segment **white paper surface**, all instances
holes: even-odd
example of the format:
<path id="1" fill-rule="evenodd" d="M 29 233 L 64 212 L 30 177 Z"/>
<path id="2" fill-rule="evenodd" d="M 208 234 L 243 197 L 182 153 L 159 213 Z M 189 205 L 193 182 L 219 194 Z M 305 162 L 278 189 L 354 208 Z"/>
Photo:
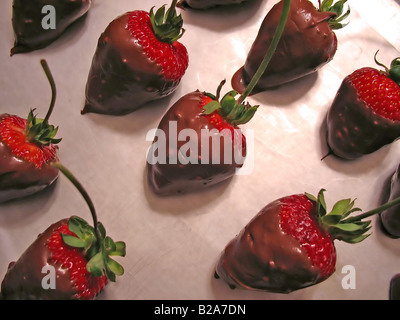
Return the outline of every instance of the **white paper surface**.
<path id="1" fill-rule="evenodd" d="M 228 242 L 268 203 L 283 196 L 306 192 L 315 194 L 325 187 L 328 206 L 342 198 L 357 198 L 356 204 L 366 211 L 378 205 L 384 181 L 393 173 L 399 162 L 400 152 L 398 141 L 358 160 L 347 162 L 331 157 L 321 161 L 326 149 L 321 127 L 331 102 L 343 78 L 356 69 L 365 66 L 375 66 L 373 57 L 378 48 L 380 61 L 387 64 L 400 54 L 399 28 L 400 7 L 396 1 L 348 0 L 352 10 L 349 25 L 336 32 L 339 44 L 335 59 L 317 73 L 287 86 L 251 97 L 248 102 L 261 105 L 254 118 L 242 128 L 254 129 L 254 170 L 248 175 L 237 175 L 232 180 L 200 193 L 158 199 L 147 187 L 145 173 L 146 151 L 152 141 L 146 141 L 147 132 L 156 127 L 166 110 L 183 95 L 197 89 L 214 93 L 222 78 L 228 80 L 223 92 L 230 90 L 229 83 L 231 76 L 243 64 L 263 18 L 276 1 L 266 0 L 229 8 L 220 8 L 204 11 L 182 10 L 186 32 L 181 41 L 188 48 L 190 65 L 177 91 L 168 98 L 149 104 L 143 109 L 121 117 L 92 114 L 82 115 L 86 80 L 98 38 L 110 21 L 127 11 L 161 6 L 165 1 L 95 0 L 85 21 L 75 26 L 49 47 L 29 53 L 8 56 L 14 40 L 11 22 L 11 1 L 0 1 L 0 26 L 3 34 L 0 43 L 0 111 L 25 117 L 31 107 L 44 117 L 50 101 L 51 91 L 39 62 L 42 57 L 47 60 L 56 82 L 58 91 L 56 106 L 50 122 L 60 127 L 58 136 L 62 138 L 59 154 L 61 160 L 80 180 L 90 194 L 108 234 L 115 240 L 126 241 L 127 256 L 118 260 L 125 267 L 125 274 L 107 287 L 98 299 L 388 299 L 389 279 L 399 271 L 400 240 L 388 238 L 379 230 L 377 218 L 373 218 L 373 234 L 361 244 L 353 245 L 337 242 L 337 270 L 329 279 L 315 286 L 286 295 L 230 289 L 223 281 L 214 279 L 214 268 L 220 254 Z M 0 205 L 0 279 L 4 277 L 9 262 L 17 259 L 33 240 L 52 223 L 72 215 L 78 215 L 90 221 L 90 213 L 81 196 L 63 175 L 52 188 L 34 196 Z M 355 266 L 356 274 L 356 289 L 344 289 L 342 268 L 347 265 Z M 369 15 L 377 13 L 372 20 Z"/>

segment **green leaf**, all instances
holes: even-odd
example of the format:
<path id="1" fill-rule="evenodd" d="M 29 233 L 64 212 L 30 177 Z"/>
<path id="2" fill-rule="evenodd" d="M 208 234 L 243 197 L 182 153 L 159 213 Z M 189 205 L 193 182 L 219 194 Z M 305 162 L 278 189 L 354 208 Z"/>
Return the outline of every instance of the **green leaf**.
<path id="1" fill-rule="evenodd" d="M 329 214 L 330 215 L 338 215 L 342 216 L 348 209 L 351 203 L 351 199 L 344 199 L 335 203 L 332 210 Z"/>
<path id="2" fill-rule="evenodd" d="M 115 275 L 120 276 L 124 274 L 124 269 L 119 263 L 114 260 L 110 258 L 108 258 L 106 264 L 109 270 L 115 274 Z"/>
<path id="3" fill-rule="evenodd" d="M 87 266 L 87 270 L 95 276 L 102 276 L 103 274 L 104 265 L 104 261 L 102 252 L 99 252 L 95 255 L 88 261 Z"/>
<path id="4" fill-rule="evenodd" d="M 68 235 L 61 233 L 62 240 L 68 245 L 72 247 L 79 248 L 85 248 L 87 247 L 87 243 L 85 241 L 74 236 Z"/>
<path id="5" fill-rule="evenodd" d="M 208 103 L 203 107 L 203 112 L 208 115 L 221 108 L 221 106 L 219 102 L 217 101 L 212 101 Z"/>

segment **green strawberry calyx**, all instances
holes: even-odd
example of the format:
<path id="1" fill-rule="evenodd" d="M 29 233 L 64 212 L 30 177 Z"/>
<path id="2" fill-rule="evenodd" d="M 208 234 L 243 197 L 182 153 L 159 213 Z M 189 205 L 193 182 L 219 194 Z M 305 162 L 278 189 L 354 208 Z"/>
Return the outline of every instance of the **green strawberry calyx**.
<path id="1" fill-rule="evenodd" d="M 115 242 L 107 235 L 104 227 L 99 221 L 97 226 L 100 234 L 100 239 L 96 235 L 95 228 L 90 225 L 83 219 L 73 215 L 68 222 L 68 229 L 77 236 L 61 234 L 63 241 L 68 245 L 75 248 L 79 248 L 83 250 L 87 264 L 87 269 L 92 275 L 97 277 L 105 275 L 110 281 L 115 282 L 117 276 L 123 275 L 124 271 L 123 267 L 118 262 L 111 258 L 111 256 L 120 256 L 124 257 L 126 253 L 126 247 L 125 243 L 121 241 Z"/>
<path id="2" fill-rule="evenodd" d="M 349 23 L 342 23 L 350 14 L 351 11 L 349 6 L 345 13 L 344 10 L 344 5 L 346 4 L 347 0 L 341 0 L 334 2 L 334 0 L 322 0 L 324 1 L 319 0 L 319 11 L 322 12 L 332 12 L 336 14 L 331 18 L 330 18 L 328 22 L 331 28 L 335 30 L 340 29 L 346 26 Z"/>
<path id="3" fill-rule="evenodd" d="M 360 208 L 354 207 L 355 200 L 347 199 L 340 200 L 335 203 L 331 211 L 327 213 L 327 208 L 324 196 L 325 189 L 321 189 L 316 197 L 308 193 L 304 193 L 310 200 L 316 203 L 318 215 L 318 222 L 321 227 L 331 234 L 333 239 L 341 240 L 348 243 L 358 243 L 367 238 L 371 234 L 365 234 L 371 227 L 371 220 L 363 221 L 363 220 L 390 208 L 400 204 L 400 197 L 397 198 L 373 209 L 354 216 L 350 216 L 353 212 L 362 211 Z"/>
<path id="4" fill-rule="evenodd" d="M 60 170 L 76 188 L 82 196 L 89 208 L 93 221 L 93 226 L 89 225 L 86 221 L 81 218 L 74 216 L 69 219 L 68 224 L 68 228 L 77 236 L 61 234 L 63 241 L 69 246 L 82 249 L 87 263 L 87 270 L 94 276 L 101 276 L 105 275 L 110 281 L 115 282 L 117 276 L 123 275 L 124 271 L 123 267 L 109 256 L 120 256 L 124 257 L 126 253 L 126 247 L 125 243 L 120 241 L 114 242 L 110 237 L 106 236 L 106 232 L 104 226 L 98 221 L 95 207 L 89 195 L 83 186 L 69 170 L 62 164 L 58 161 L 50 163 L 52 166 Z"/>
<path id="5" fill-rule="evenodd" d="M 370 225 L 371 221 L 353 221 L 346 220 L 351 213 L 362 210 L 359 208 L 354 208 L 355 200 L 345 199 L 337 201 L 330 212 L 328 212 L 324 195 L 325 189 L 321 189 L 316 197 L 308 193 L 305 194 L 310 200 L 314 201 L 317 205 L 319 225 L 323 227 L 335 239 L 341 240 L 348 243 L 357 243 L 362 241 L 370 235 L 365 233 L 370 229 Z"/>
<path id="6" fill-rule="evenodd" d="M 247 103 L 240 103 L 234 98 L 239 94 L 234 90 L 232 90 L 227 93 L 219 100 L 221 90 L 223 85 L 225 84 L 226 80 L 223 80 L 218 87 L 216 96 L 210 93 L 205 94 L 214 100 L 204 106 L 203 109 L 204 114 L 210 114 L 216 111 L 220 114 L 223 119 L 229 123 L 234 126 L 244 124 L 251 120 L 257 110 L 258 106 L 252 106 Z"/>
<path id="7" fill-rule="evenodd" d="M 387 76 L 394 81 L 399 85 L 400 85 L 400 57 L 398 57 L 392 60 L 391 63 L 390 68 L 388 68 L 388 67 L 377 60 L 377 55 L 379 51 L 379 50 L 375 53 L 374 58 L 374 60 L 376 64 L 384 68 L 386 70 L 384 71 Z"/>
<path id="8" fill-rule="evenodd" d="M 176 6 L 177 0 L 173 0 L 170 8 L 165 12 L 165 5 L 161 6 L 154 14 L 154 7 L 152 7 L 149 13 L 151 22 L 153 27 L 154 33 L 158 40 L 171 44 L 182 37 L 185 31 L 183 27 L 183 21 L 182 16 L 177 14 L 176 10 Z"/>
<path id="9" fill-rule="evenodd" d="M 54 108 L 56 97 L 56 89 L 55 82 L 47 63 L 43 58 L 40 62 L 46 75 L 51 87 L 52 93 L 51 101 L 46 115 L 44 119 L 39 119 L 34 113 L 35 109 L 31 109 L 28 115 L 27 119 L 27 123 L 25 129 L 25 133 L 28 141 L 34 143 L 38 145 L 44 145 L 57 144 L 63 139 L 59 138 L 55 138 L 58 131 L 58 127 L 50 125 L 48 121 L 52 112 Z"/>

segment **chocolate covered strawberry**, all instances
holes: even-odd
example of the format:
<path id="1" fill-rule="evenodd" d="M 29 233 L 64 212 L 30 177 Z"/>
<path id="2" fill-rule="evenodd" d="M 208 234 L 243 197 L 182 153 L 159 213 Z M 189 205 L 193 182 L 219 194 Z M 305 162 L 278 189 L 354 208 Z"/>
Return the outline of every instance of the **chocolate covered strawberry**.
<path id="1" fill-rule="evenodd" d="M 243 165 L 246 154 L 246 139 L 239 126 L 251 120 L 257 110 L 257 106 L 252 106 L 244 101 L 254 88 L 262 73 L 268 65 L 270 55 L 274 52 L 282 34 L 288 16 L 291 0 L 284 0 L 284 8 L 273 40 L 257 72 L 244 92 L 236 99 L 238 94 L 235 90 L 231 90 L 220 99 L 220 93 L 225 80 L 219 86 L 215 95 L 197 90 L 182 97 L 169 109 L 160 122 L 152 145 L 149 150 L 147 158 L 147 173 L 149 185 L 157 195 L 169 195 L 200 190 L 226 180 L 234 175 L 237 169 Z"/>
<path id="2" fill-rule="evenodd" d="M 60 37 L 68 27 L 81 18 L 88 12 L 91 6 L 92 0 L 13 0 L 12 10 L 12 21 L 15 37 L 15 42 L 14 46 L 11 50 L 11 55 L 21 53 L 28 52 L 46 47 Z"/>
<path id="3" fill-rule="evenodd" d="M 392 237 L 396 238 L 400 238 L 400 206 L 394 206 L 384 211 L 380 214 L 380 218 L 381 224 L 384 230 Z M 390 183 L 389 193 L 387 197 L 390 202 L 400 196 L 400 164 L 394 173 L 391 178 Z"/>
<path id="4" fill-rule="evenodd" d="M 58 160 L 57 152 L 58 148 L 56 144 L 62 140 L 55 137 L 58 129 L 47 122 L 53 109 L 56 95 L 54 81 L 46 63 L 43 59 L 41 62 L 52 88 L 53 95 L 49 110 L 44 119 L 38 119 L 34 114 L 34 110 L 30 111 L 27 119 L 5 113 L 0 115 L 0 202 L 4 202 L 10 200 L 30 195 L 39 191 L 51 185 L 58 178 L 58 169 L 51 166 L 51 163 Z"/>
<path id="5" fill-rule="evenodd" d="M 379 212 L 383 208 L 378 208 L 353 217 L 348 217 L 351 213 L 361 209 L 354 208 L 354 201 L 347 199 L 338 201 L 328 214 L 324 198 L 324 190 L 321 190 L 316 198 L 308 194 L 299 194 L 288 196 L 275 200 L 264 207 L 226 247 L 222 253 L 216 268 L 216 277 L 222 278 L 232 288 L 237 287 L 281 293 L 286 293 L 317 284 L 326 279 L 334 273 L 336 262 L 336 252 L 334 240 L 340 240 L 349 243 L 357 243 L 363 240 L 368 236 L 367 232 L 370 228 L 370 221 L 363 221 L 363 219 Z M 398 198 L 395 203 L 400 203 Z"/>
<path id="6" fill-rule="evenodd" d="M 205 188 L 225 180 L 233 176 L 236 170 L 242 166 L 246 152 L 246 142 L 245 137 L 238 126 L 249 121 L 255 113 L 257 107 L 252 107 L 247 104 L 238 104 L 235 99 L 237 93 L 233 91 L 229 92 L 219 102 L 219 95 L 222 85 L 218 89 L 217 96 L 197 90 L 182 97 L 169 109 L 160 122 L 154 141 L 149 151 L 147 160 L 148 178 L 149 183 L 155 193 L 165 195 L 184 193 Z"/>
<path id="7" fill-rule="evenodd" d="M 148 102 L 162 98 L 169 95 L 176 90 L 188 66 L 188 54 L 186 48 L 177 40 L 183 35 L 184 29 L 182 29 L 183 21 L 180 14 L 178 16 L 175 8 L 176 0 L 174 0 L 170 8 L 165 13 L 165 5 L 158 9 L 155 14 L 151 8 L 150 13 L 139 10 L 128 12 L 120 16 L 111 22 L 99 38 L 97 48 L 93 58 L 86 86 L 86 103 L 81 113 L 90 112 L 115 115 L 122 115 L 134 111 Z"/>
<path id="8" fill-rule="evenodd" d="M 349 10 L 343 14 L 343 8 L 347 0 L 341 0 L 332 5 L 332 0 L 324 0 L 317 10 L 309 0 L 292 0 L 291 7 L 287 23 L 280 42 L 275 53 L 271 58 L 271 62 L 264 72 L 253 93 L 255 93 L 277 87 L 315 72 L 333 59 L 337 49 L 337 39 L 333 30 L 343 27 L 342 22 L 349 14 Z M 235 74 L 232 79 L 232 88 L 239 92 L 243 92 L 256 72 L 259 65 L 265 55 L 274 35 L 283 7 L 283 1 L 279 1 L 268 13 L 263 21 L 256 38 L 249 52 L 244 65 Z"/>
<path id="9" fill-rule="evenodd" d="M 71 174 L 68 170 L 56 161 L 53 166 L 58 168 L 69 178 L 82 194 L 87 202 L 93 217 L 93 227 L 80 217 L 72 216 L 54 223 L 43 232 L 37 238 L 26 250 L 17 261 L 10 263 L 6 274 L 1 284 L 1 298 L 8 300 L 40 300 L 92 300 L 102 291 L 109 281 L 115 282 L 116 277 L 124 273 L 123 267 L 110 256 L 125 256 L 125 242 L 114 242 L 106 233 L 102 224 L 98 222 L 94 206 L 84 188 Z"/>
<path id="10" fill-rule="evenodd" d="M 362 68 L 345 77 L 327 114 L 327 142 L 330 149 L 330 153 L 342 158 L 351 160 L 376 151 L 382 147 L 393 142 L 400 137 L 400 58 L 393 59 L 390 70 L 378 62 L 375 54 L 375 60 L 384 70 L 367 67 Z"/>
<path id="11" fill-rule="evenodd" d="M 188 7 L 196 9 L 206 9 L 217 6 L 223 6 L 228 5 L 237 4 L 248 1 L 250 0 L 180 0 L 177 5 L 178 7 L 182 7 L 183 8 Z"/>

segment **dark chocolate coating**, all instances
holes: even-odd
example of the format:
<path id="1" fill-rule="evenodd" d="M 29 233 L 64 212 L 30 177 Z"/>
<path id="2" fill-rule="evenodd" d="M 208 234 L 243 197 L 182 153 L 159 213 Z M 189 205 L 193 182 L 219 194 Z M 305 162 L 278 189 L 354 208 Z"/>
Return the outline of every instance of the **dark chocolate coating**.
<path id="1" fill-rule="evenodd" d="M 18 53 L 28 52 L 46 47 L 62 35 L 68 27 L 87 13 L 91 6 L 92 0 L 14 0 L 13 5 L 12 22 L 15 38 L 15 42 L 14 46 L 11 50 L 11 55 Z M 41 22 L 47 13 L 42 13 L 42 8 L 46 5 L 50 5 L 55 8 L 56 16 L 56 29 L 44 29 Z"/>
<path id="2" fill-rule="evenodd" d="M 2 141 L 0 136 L 0 203 L 34 194 L 35 193 L 40 191 L 51 185 L 58 178 L 59 170 L 48 164 L 44 165 L 42 168 L 38 168 L 33 164 L 25 160 L 19 158 L 13 155 L 10 148 Z M 4 117 L 8 114 L 2 114 L 0 117 L 0 122 Z"/>
<path id="3" fill-rule="evenodd" d="M 248 1 L 250 0 L 182 0 L 178 2 L 177 6 L 180 7 L 185 8 L 183 7 L 188 7 L 196 9 L 206 9 L 217 6 L 237 4 Z"/>
<path id="4" fill-rule="evenodd" d="M 53 224 L 37 237 L 37 238 L 26 250 L 17 261 L 10 264 L 1 285 L 1 298 L 8 300 L 59 300 L 74 299 L 77 292 L 70 280 L 70 275 L 68 269 L 52 261 L 51 252 L 47 247 L 47 242 L 53 232 L 62 225 L 68 222 L 67 218 Z M 42 268 L 46 266 L 54 266 L 56 273 L 56 289 L 44 289 L 41 282 L 47 273 L 42 273 Z"/>
<path id="5" fill-rule="evenodd" d="M 232 288 L 238 287 L 246 289 L 282 293 L 287 293 L 321 282 L 319 267 L 313 266 L 305 250 L 301 247 L 300 243 L 291 236 L 285 234 L 280 227 L 280 219 L 279 215 L 282 204 L 282 199 L 278 199 L 265 206 L 240 232 L 235 238 L 230 241 L 222 253 L 216 268 L 216 276 L 223 279 Z"/>
<path id="6" fill-rule="evenodd" d="M 337 49 L 337 41 L 336 36 L 328 24 L 328 20 L 337 14 L 330 12 L 319 12 L 309 0 L 292 0 L 289 14 L 285 29 L 275 52 L 269 64 L 258 83 L 252 94 L 274 88 L 305 76 L 315 72 L 333 59 Z M 259 67 L 270 45 L 279 22 L 283 7 L 283 1 L 281 1 L 273 6 L 264 19 L 260 28 L 257 36 L 249 52 L 246 60 L 244 66 L 235 73 L 232 79 L 232 87 L 239 92 L 243 92 L 249 83 Z"/>
<path id="7" fill-rule="evenodd" d="M 400 122 L 396 122 L 385 118 L 377 114 L 370 108 L 366 104 L 358 95 L 356 89 L 352 86 L 348 76 L 343 81 L 327 114 L 327 142 L 332 154 L 348 160 L 355 159 L 378 150 L 382 147 L 393 142 L 400 137 Z"/>
<path id="8" fill-rule="evenodd" d="M 208 159 L 206 160 L 204 155 L 201 151 L 201 147 L 205 140 L 199 139 L 197 142 L 199 159 L 197 164 L 193 163 L 182 164 L 177 155 L 181 149 L 189 140 L 181 141 L 175 141 L 176 145 L 168 139 L 170 132 L 169 121 L 176 121 L 178 136 L 182 129 L 193 129 L 196 138 L 201 137 L 201 129 L 208 129 L 212 131 L 213 127 L 209 122 L 204 115 L 200 106 L 204 92 L 195 91 L 180 98 L 166 113 L 160 122 L 158 129 L 165 133 L 167 140 L 166 153 L 166 164 L 159 163 L 151 164 L 147 160 L 147 173 L 149 185 L 156 194 L 161 195 L 170 195 L 195 191 L 204 189 L 226 180 L 234 175 L 236 170 L 242 166 L 242 163 L 238 163 L 233 152 L 238 152 L 244 157 L 246 153 L 246 146 L 231 145 L 235 146 L 226 152 L 231 152 L 231 161 L 225 158 L 224 138 L 220 132 L 214 128 L 215 132 L 212 134 L 219 142 L 220 147 L 219 151 L 213 148 L 211 137 L 208 143 Z M 219 164 L 213 157 L 213 150 L 219 153 Z M 176 164 L 171 160 L 174 156 L 177 158 Z M 208 165 L 204 162 L 208 161 Z"/>
<path id="9" fill-rule="evenodd" d="M 93 58 L 86 86 L 86 103 L 82 113 L 92 112 L 96 113 L 114 115 L 123 115 L 132 112 L 148 102 L 160 99 L 172 93 L 177 87 L 180 81 L 165 80 L 161 68 L 156 62 L 149 59 L 141 46 L 128 29 L 129 11 L 113 20 L 108 26 L 99 38 L 97 48 Z"/>
<path id="10" fill-rule="evenodd" d="M 396 205 L 380 213 L 380 218 L 383 229 L 391 236 L 396 238 L 400 238 L 400 205 Z M 394 200 L 400 196 L 400 164 L 396 171 L 392 176 L 391 180 L 389 197 L 388 201 Z"/>
<path id="11" fill-rule="evenodd" d="M 392 277 L 391 281 L 390 282 L 389 296 L 389 300 L 400 300 L 400 273 Z"/>

